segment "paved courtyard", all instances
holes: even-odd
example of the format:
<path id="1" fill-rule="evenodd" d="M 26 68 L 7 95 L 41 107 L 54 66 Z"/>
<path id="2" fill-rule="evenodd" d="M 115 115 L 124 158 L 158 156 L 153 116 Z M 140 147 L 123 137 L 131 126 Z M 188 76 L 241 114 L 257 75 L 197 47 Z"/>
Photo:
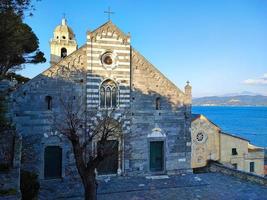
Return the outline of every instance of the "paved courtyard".
<path id="1" fill-rule="evenodd" d="M 150 179 L 139 177 L 118 177 L 104 178 L 99 182 L 98 195 L 98 200 L 177 200 L 200 200 L 204 199 L 211 200 L 263 200 L 267 199 L 267 187 L 249 182 L 244 181 L 236 178 L 218 173 L 206 173 L 204 174 L 191 174 L 176 176 L 162 177 L 159 179 Z"/>

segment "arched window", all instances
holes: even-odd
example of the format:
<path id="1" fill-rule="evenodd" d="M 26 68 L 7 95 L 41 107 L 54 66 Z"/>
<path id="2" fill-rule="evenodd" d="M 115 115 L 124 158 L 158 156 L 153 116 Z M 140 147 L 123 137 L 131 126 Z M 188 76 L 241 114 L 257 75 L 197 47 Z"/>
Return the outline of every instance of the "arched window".
<path id="1" fill-rule="evenodd" d="M 160 110 L 160 97 L 157 97 L 156 100 L 155 104 L 156 102 L 156 110 Z"/>
<path id="2" fill-rule="evenodd" d="M 100 107 L 103 108 L 115 108 L 117 105 L 117 87 L 114 81 L 110 80 L 107 80 L 103 82 L 100 88 Z"/>
<path id="3" fill-rule="evenodd" d="M 47 179 L 61 178 L 62 176 L 62 148 L 58 146 L 48 146 L 45 148 L 44 155 L 44 178 Z"/>
<path id="4" fill-rule="evenodd" d="M 45 99 L 47 105 L 47 109 L 50 110 L 52 109 L 52 97 L 50 96 L 46 96 Z"/>
<path id="5" fill-rule="evenodd" d="M 67 55 L 67 49 L 63 47 L 62 49 L 61 47 L 61 58 L 65 58 Z"/>

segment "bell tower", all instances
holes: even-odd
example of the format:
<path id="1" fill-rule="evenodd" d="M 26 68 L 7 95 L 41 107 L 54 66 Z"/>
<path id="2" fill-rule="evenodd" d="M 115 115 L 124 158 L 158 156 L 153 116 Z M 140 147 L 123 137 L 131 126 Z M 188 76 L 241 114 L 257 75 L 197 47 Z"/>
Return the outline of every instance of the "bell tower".
<path id="1" fill-rule="evenodd" d="M 75 39 L 75 35 L 71 28 L 67 25 L 67 22 L 65 18 L 63 18 L 61 24 L 59 25 L 55 28 L 53 37 L 50 41 L 50 64 L 53 65 L 60 61 L 60 60 L 64 58 L 73 52 L 77 50 L 78 46 L 76 41 Z"/>

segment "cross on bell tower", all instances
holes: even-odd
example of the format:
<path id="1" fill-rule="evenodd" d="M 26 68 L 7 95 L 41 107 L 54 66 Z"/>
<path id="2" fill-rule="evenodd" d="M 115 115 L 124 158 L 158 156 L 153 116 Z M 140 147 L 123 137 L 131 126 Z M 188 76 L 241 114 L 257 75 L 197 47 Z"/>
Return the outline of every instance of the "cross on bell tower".
<path id="1" fill-rule="evenodd" d="M 108 21 L 112 20 L 111 19 L 111 15 L 116 13 L 112 12 L 110 7 L 108 7 L 108 11 L 104 11 L 104 13 L 108 15 Z"/>

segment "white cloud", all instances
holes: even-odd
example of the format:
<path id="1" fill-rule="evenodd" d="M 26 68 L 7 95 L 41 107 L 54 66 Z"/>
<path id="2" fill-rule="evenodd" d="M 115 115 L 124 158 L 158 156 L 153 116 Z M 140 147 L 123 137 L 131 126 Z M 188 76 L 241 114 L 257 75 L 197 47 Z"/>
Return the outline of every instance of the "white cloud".
<path id="1" fill-rule="evenodd" d="M 267 73 L 265 73 L 262 77 L 254 79 L 248 79 L 243 82 L 243 83 L 253 85 L 267 85 Z"/>

